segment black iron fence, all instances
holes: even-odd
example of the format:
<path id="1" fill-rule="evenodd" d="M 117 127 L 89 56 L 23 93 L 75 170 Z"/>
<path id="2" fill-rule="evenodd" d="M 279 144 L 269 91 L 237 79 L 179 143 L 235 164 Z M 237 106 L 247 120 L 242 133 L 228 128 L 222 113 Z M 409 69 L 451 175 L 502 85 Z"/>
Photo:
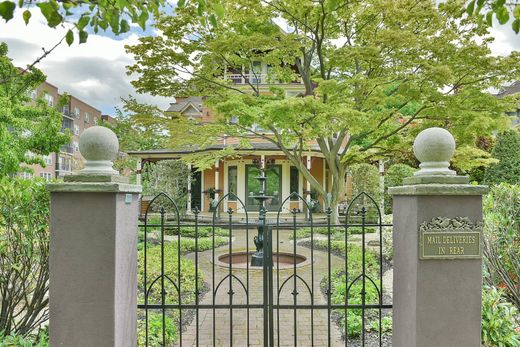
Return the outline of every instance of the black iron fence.
<path id="1" fill-rule="evenodd" d="M 321 216 L 321 222 L 315 222 L 318 216 L 310 213 L 307 219 L 295 209 L 288 213 L 282 213 L 282 206 L 275 214 L 275 222 L 269 221 L 266 209 L 261 207 L 258 214 L 248 213 L 243 202 L 232 193 L 220 198 L 217 208 L 232 196 L 245 215 L 236 223 L 237 212 L 231 209 L 221 213 L 219 219 L 214 211 L 211 224 L 200 224 L 199 212 L 194 210 L 194 222 L 181 222 L 178 207 L 166 194 L 159 194 L 149 204 L 140 227 L 139 280 L 139 344 L 149 346 L 332 346 L 365 345 L 370 341 L 371 345 L 384 346 L 389 332 L 392 306 L 385 290 L 393 284 L 384 282 L 384 273 L 388 268 L 383 249 L 383 232 L 392 225 L 385 224 L 380 210 L 374 199 L 363 193 L 354 199 L 345 212 L 345 222 L 335 224 L 332 211 L 327 208 Z M 286 205 L 296 198 L 307 203 L 302 197 L 293 192 L 281 205 Z"/>

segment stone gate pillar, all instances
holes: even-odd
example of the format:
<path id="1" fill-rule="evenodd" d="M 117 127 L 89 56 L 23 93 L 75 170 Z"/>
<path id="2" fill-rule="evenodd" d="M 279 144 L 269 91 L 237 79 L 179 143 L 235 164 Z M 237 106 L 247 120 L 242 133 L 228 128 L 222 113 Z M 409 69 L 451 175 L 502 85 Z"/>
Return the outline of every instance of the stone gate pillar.
<path id="1" fill-rule="evenodd" d="M 112 162 L 118 154 L 118 139 L 112 131 L 103 127 L 95 126 L 85 130 L 80 139 L 80 152 L 86 160 L 84 169 L 73 175 L 65 177 L 65 182 L 49 184 L 48 188 L 51 193 L 50 291 L 49 295 L 50 307 L 50 345 L 54 347 L 62 346 L 89 347 L 136 347 L 137 295 L 137 229 L 139 186 L 131 185 L 112 168 Z"/>
<path id="2" fill-rule="evenodd" d="M 481 248 L 482 228 L 482 195 L 487 192 L 487 187 L 470 185 L 468 177 L 456 175 L 448 166 L 455 149 L 455 141 L 449 132 L 441 128 L 429 128 L 418 134 L 413 148 L 421 169 L 412 177 L 405 179 L 403 186 L 390 188 L 389 193 L 393 195 L 394 230 L 393 235 L 394 254 L 393 303 L 393 347 L 481 347 L 481 318 L 482 252 Z"/>

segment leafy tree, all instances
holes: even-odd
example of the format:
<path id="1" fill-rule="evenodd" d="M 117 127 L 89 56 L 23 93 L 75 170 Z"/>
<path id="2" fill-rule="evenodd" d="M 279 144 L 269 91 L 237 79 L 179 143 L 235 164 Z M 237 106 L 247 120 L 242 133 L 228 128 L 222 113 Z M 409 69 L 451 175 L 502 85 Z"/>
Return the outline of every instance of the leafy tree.
<path id="1" fill-rule="evenodd" d="M 509 106 L 507 99 L 495 99 L 487 90 L 519 75 L 519 53 L 506 57 L 493 57 L 490 53 L 487 26 L 483 21 L 467 15 L 460 1 L 449 1 L 438 6 L 434 1 L 418 1 L 405 0 L 356 2 L 296 0 L 225 0 L 220 2 L 224 11 L 205 12 L 192 1 L 177 9 L 174 16 L 159 15 L 155 25 L 160 35 L 141 38 L 139 44 L 127 48 L 137 61 L 127 72 L 139 75 L 133 83 L 137 91 L 166 96 L 179 95 L 203 95 L 216 116 L 217 123 L 198 126 L 196 121 L 177 116 L 168 128 L 170 135 L 169 147 L 207 146 L 224 134 L 241 138 L 240 147 L 247 148 L 252 136 L 274 143 L 322 196 L 326 196 L 325 188 L 306 169 L 303 160 L 311 142 L 317 144 L 326 161 L 332 184 L 330 204 L 334 209 L 344 193 L 344 179 L 348 166 L 354 163 L 377 159 L 410 147 L 412 138 L 425 127 L 440 126 L 449 129 L 455 136 L 460 146 L 475 147 L 476 134 L 490 134 L 495 128 L 506 127 L 506 118 L 502 115 Z M 257 60 L 270 65 L 268 78 L 272 81 L 290 82 L 300 78 L 305 89 L 301 97 L 286 97 L 282 89 L 273 87 L 267 94 L 254 79 L 248 79 L 248 84 L 239 86 L 224 78 L 226 69 L 253 71 Z M 200 156 L 189 158 L 205 164 L 211 162 Z M 218 155 L 232 155 L 233 149 L 228 148 Z"/>
<path id="2" fill-rule="evenodd" d="M 166 4 L 165 0 L 131 1 L 105 1 L 85 0 L 81 1 L 67 0 L 47 0 L 39 1 L 35 4 L 31 1 L 16 1 L 6 0 L 0 3 L 0 15 L 6 22 L 10 20 L 14 17 L 17 4 L 22 13 L 22 17 L 27 25 L 32 16 L 30 8 L 36 5 L 39 9 L 46 20 L 48 26 L 54 28 L 64 23 L 71 23 L 74 29 L 77 29 L 79 43 L 85 42 L 88 37 L 87 29 L 91 27 L 96 34 L 99 29 L 105 30 L 109 29 L 115 34 L 127 33 L 130 29 L 130 23 L 136 23 L 144 30 L 150 15 L 158 14 L 160 9 Z M 69 45 L 73 44 L 74 38 L 73 29 L 69 29 L 64 38 Z"/>
<path id="3" fill-rule="evenodd" d="M 498 135 L 496 144 L 492 152 L 492 156 L 498 160 L 498 163 L 487 168 L 484 179 L 486 184 L 498 184 L 502 182 L 513 184 L 520 184 L 520 133 L 515 130 L 508 130 Z"/>
<path id="4" fill-rule="evenodd" d="M 489 26 L 492 26 L 494 16 L 502 26 L 504 25 L 512 19 L 512 29 L 518 34 L 520 31 L 520 4 L 518 1 L 496 0 L 470 0 L 467 5 L 467 10 L 468 14 L 478 16 L 486 21 Z"/>
<path id="5" fill-rule="evenodd" d="M 409 165 L 403 164 L 395 164 L 390 166 L 385 175 L 385 190 L 384 188 L 385 199 L 384 200 L 385 204 L 384 208 L 385 214 L 392 214 L 392 202 L 393 204 L 392 195 L 388 195 L 388 188 L 402 185 L 404 178 L 413 176 L 413 173 L 417 170 Z"/>
<path id="6" fill-rule="evenodd" d="M 60 146 L 69 142 L 69 135 L 61 133 L 62 121 L 62 116 L 58 109 L 50 106 L 43 100 L 36 100 L 35 105 L 28 105 L 30 99 L 27 95 L 45 80 L 45 75 L 40 71 L 34 68 L 23 74 L 19 74 L 19 70 L 13 65 L 7 55 L 8 51 L 6 43 L 0 43 L 0 79 L 7 80 L 7 82 L 0 84 L 0 177 L 15 174 L 20 171 L 23 164 L 36 164 L 45 165 L 41 157 L 50 153 L 59 151 Z M 39 156 L 32 158 L 27 155 L 29 151 Z"/>

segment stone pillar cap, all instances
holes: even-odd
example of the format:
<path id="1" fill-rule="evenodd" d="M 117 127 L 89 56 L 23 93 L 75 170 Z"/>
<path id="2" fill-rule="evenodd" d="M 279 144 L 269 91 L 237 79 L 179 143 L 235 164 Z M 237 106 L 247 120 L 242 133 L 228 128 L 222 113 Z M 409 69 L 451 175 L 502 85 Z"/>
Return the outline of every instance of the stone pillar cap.
<path id="1" fill-rule="evenodd" d="M 83 169 L 71 175 L 65 176 L 64 180 L 68 182 L 119 182 L 124 183 L 128 182 L 128 178 L 119 176 L 119 172 L 113 168 L 113 162 L 117 157 L 119 150 L 119 142 L 115 133 L 111 130 L 105 127 L 99 126 L 94 126 L 85 130 L 80 137 L 79 142 L 79 146 L 80 152 L 85 159 L 85 165 Z"/>
<path id="2" fill-rule="evenodd" d="M 420 170 L 413 174 L 416 176 L 452 176 L 456 175 L 455 171 L 449 169 L 450 163 L 455 151 L 455 140 L 450 132 L 442 128 L 433 127 L 424 130 L 419 133 L 414 142 L 413 149 L 416 158 L 421 162 L 420 166 Z"/>

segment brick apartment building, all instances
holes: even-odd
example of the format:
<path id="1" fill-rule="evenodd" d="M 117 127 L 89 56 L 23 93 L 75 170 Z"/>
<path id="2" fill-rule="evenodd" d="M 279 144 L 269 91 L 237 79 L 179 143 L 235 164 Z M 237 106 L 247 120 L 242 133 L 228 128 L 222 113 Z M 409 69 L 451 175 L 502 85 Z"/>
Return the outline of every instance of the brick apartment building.
<path id="1" fill-rule="evenodd" d="M 24 178 L 37 177 L 41 177 L 49 180 L 52 178 L 60 178 L 71 173 L 75 170 L 82 168 L 84 160 L 79 151 L 79 138 L 83 131 L 91 126 L 95 125 L 102 117 L 101 111 L 74 96 L 69 95 L 67 103 L 61 108 L 62 116 L 62 131 L 69 129 L 72 135 L 71 142 L 63 146 L 59 153 L 53 153 L 43 157 L 46 165 L 43 167 L 39 165 L 32 165 L 28 166 L 34 171 L 32 173 L 26 172 L 20 174 Z M 51 106 L 57 106 L 62 96 L 59 92 L 58 88 L 50 83 L 44 82 L 30 94 L 30 99 L 35 100 L 41 97 Z M 28 153 L 29 157 L 34 154 Z M 112 118 L 109 115 L 104 117 Z"/>

